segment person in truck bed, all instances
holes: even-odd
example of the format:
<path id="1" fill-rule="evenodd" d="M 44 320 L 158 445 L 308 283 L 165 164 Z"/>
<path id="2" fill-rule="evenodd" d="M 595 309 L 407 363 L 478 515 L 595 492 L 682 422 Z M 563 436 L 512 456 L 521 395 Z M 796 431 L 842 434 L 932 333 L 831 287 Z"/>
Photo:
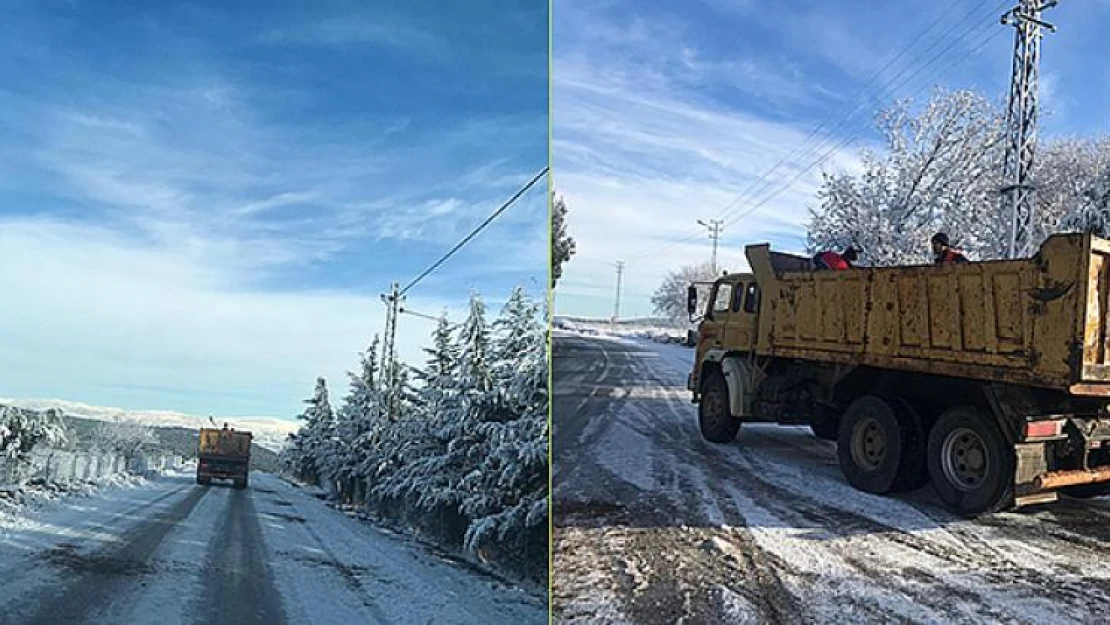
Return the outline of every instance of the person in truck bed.
<path id="1" fill-rule="evenodd" d="M 952 263 L 965 263 L 970 261 L 956 248 L 951 246 L 949 238 L 947 234 L 943 232 L 938 232 L 931 237 L 931 242 L 935 264 L 940 265 Z"/>
<path id="2" fill-rule="evenodd" d="M 816 269 L 821 270 L 844 270 L 852 268 L 854 263 L 858 258 L 858 249 L 853 246 L 849 246 L 841 254 L 831 251 L 824 251 L 814 256 L 813 261 Z"/>

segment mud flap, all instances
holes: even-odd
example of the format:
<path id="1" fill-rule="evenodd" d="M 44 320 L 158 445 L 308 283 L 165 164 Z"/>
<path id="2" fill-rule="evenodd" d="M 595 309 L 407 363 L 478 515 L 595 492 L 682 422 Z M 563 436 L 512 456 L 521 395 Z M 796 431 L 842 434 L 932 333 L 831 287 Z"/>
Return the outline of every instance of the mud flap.
<path id="1" fill-rule="evenodd" d="M 1034 443 L 1019 443 L 1014 445 L 1015 459 L 1015 475 L 1014 504 L 1016 508 L 1029 505 L 1054 502 L 1058 499 L 1058 493 L 1054 491 L 1038 491 L 1033 483 L 1036 477 L 1048 471 L 1046 452 L 1046 443 L 1042 442 Z"/>

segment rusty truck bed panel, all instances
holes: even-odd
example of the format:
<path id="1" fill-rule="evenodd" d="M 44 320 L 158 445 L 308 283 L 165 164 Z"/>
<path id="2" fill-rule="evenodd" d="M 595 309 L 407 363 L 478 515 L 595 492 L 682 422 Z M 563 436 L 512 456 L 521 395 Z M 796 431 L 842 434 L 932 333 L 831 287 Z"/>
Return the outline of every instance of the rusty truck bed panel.
<path id="1" fill-rule="evenodd" d="M 1048 239 L 1033 259 L 968 263 L 959 265 L 876 268 L 821 272 L 781 270 L 781 258 L 775 260 L 766 245 L 748 247 L 748 259 L 763 291 L 757 352 L 764 355 L 889 368 L 1055 388 L 1079 394 L 1107 394 L 1110 383 L 1110 336 L 1106 323 L 1110 307 L 1110 243 L 1087 235 L 1056 235 Z"/>

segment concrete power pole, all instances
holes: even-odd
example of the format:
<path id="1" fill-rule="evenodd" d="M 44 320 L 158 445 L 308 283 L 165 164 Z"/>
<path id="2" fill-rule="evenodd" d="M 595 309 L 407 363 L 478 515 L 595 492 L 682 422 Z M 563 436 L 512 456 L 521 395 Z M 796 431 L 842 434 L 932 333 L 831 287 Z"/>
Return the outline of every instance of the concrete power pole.
<path id="1" fill-rule="evenodd" d="M 719 219 L 713 219 L 707 220 L 698 219 L 698 223 L 709 229 L 709 237 L 712 242 L 712 247 L 711 266 L 714 277 L 717 275 L 717 252 L 718 242 L 720 235 L 720 231 L 723 226 L 723 220 Z"/>
<path id="2" fill-rule="evenodd" d="M 382 300 L 386 303 L 386 322 L 382 350 L 380 367 L 382 384 L 386 392 L 386 412 L 388 418 L 394 418 L 396 414 L 396 394 L 394 390 L 396 379 L 396 367 L 395 344 L 397 321 L 403 296 L 400 295 L 398 283 L 392 283 L 390 293 L 381 295 Z"/>
<path id="3" fill-rule="evenodd" d="M 1032 219 L 1035 206 L 1035 186 L 1032 181 L 1036 136 L 1038 76 L 1042 27 L 1055 32 L 1054 26 L 1040 19 L 1041 11 L 1056 6 L 1056 0 L 1019 0 L 1019 5 L 1002 15 L 1001 23 L 1014 26 L 1015 32 L 1011 87 L 1008 103 L 1007 120 L 1007 144 L 1004 162 L 1002 197 L 1002 209 L 1009 212 L 1011 217 L 1009 259 L 1027 255 L 1032 241 Z"/>
<path id="4" fill-rule="evenodd" d="M 620 303 L 622 279 L 623 272 L 625 265 L 625 261 L 617 261 L 615 265 L 617 272 L 616 292 L 614 313 L 613 318 L 614 323 L 619 319 L 620 313 Z"/>

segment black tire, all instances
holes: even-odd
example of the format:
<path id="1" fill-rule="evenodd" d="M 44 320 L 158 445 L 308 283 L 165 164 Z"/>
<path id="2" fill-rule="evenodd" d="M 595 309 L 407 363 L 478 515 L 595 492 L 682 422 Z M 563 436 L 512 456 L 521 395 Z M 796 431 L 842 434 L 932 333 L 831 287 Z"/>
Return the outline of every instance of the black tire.
<path id="1" fill-rule="evenodd" d="M 1087 499 L 1106 495 L 1110 495 L 1110 483 L 1096 483 L 1092 484 L 1084 484 L 1059 488 L 1059 492 L 1070 497 L 1083 499 Z"/>
<path id="2" fill-rule="evenodd" d="M 874 494 L 882 494 L 907 490 L 923 485 L 922 461 L 920 428 L 910 414 L 899 401 L 868 394 L 857 399 L 850 404 L 840 421 L 837 449 L 839 464 L 848 482 L 857 489 Z"/>
<path id="3" fill-rule="evenodd" d="M 939 418 L 929 434 L 927 456 L 928 470 L 933 484 L 941 500 L 954 511 L 966 515 L 975 515 L 999 511 L 1012 506 L 1014 499 L 1014 462 L 1013 451 L 991 416 L 974 407 L 960 406 L 945 411 Z"/>
<path id="4" fill-rule="evenodd" d="M 210 478 L 204 477 L 199 477 L 198 475 L 197 482 L 198 484 L 204 486 L 209 486 L 210 484 Z"/>
<path id="5" fill-rule="evenodd" d="M 730 406 L 727 384 L 722 374 L 718 371 L 713 371 L 707 376 L 702 385 L 701 398 L 698 411 L 699 427 L 704 440 L 715 443 L 729 443 L 735 440 L 741 425 L 741 420 L 732 416 Z"/>

